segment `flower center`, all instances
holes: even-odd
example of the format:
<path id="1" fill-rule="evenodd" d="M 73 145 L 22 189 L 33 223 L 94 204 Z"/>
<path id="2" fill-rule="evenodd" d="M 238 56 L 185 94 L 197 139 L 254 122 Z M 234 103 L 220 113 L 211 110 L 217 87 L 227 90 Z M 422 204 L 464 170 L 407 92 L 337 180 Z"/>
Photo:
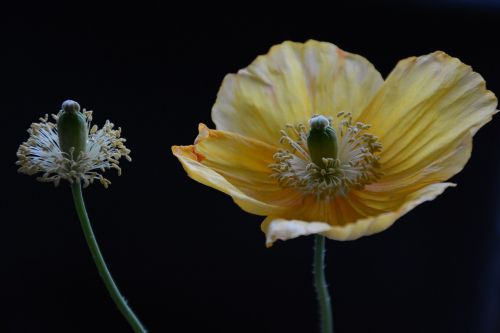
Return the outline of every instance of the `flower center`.
<path id="1" fill-rule="evenodd" d="M 328 199 L 335 196 L 345 196 L 352 189 L 363 189 L 365 185 L 372 183 L 381 177 L 378 153 L 382 150 L 382 146 L 374 135 L 365 132 L 371 126 L 358 122 L 353 125 L 351 113 L 341 112 L 337 114 L 338 125 L 335 131 L 333 127 L 333 121 L 323 116 L 314 116 L 309 123 L 309 128 L 303 124 L 287 125 L 285 129 L 280 131 L 282 135 L 280 142 L 282 147 L 273 157 L 276 162 L 268 166 L 274 171 L 271 176 L 276 179 L 283 188 L 293 187 L 306 195 L 314 195 L 319 199 Z"/>

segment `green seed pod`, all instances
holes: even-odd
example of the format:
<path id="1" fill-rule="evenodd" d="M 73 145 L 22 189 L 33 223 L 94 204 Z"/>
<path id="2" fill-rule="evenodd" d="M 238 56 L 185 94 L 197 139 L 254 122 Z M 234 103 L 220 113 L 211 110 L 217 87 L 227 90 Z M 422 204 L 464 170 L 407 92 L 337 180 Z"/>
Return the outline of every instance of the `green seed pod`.
<path id="1" fill-rule="evenodd" d="M 335 130 L 330 125 L 329 120 L 325 117 L 320 115 L 312 118 L 309 122 L 311 129 L 307 138 L 307 144 L 312 162 L 322 169 L 324 165 L 323 158 L 337 158 L 338 150 L 338 144 Z"/>
<path id="2" fill-rule="evenodd" d="M 74 160 L 76 160 L 81 152 L 85 152 L 88 136 L 88 129 L 87 122 L 84 115 L 80 110 L 80 106 L 77 102 L 70 100 L 66 100 L 62 105 L 62 109 L 58 116 L 57 125 L 58 134 L 60 147 L 62 152 L 72 155 Z"/>

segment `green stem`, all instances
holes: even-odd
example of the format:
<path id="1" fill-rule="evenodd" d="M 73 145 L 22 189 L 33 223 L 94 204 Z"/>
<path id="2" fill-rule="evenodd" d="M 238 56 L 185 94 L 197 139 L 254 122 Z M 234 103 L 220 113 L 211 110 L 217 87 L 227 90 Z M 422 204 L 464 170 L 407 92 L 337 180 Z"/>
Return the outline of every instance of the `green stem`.
<path id="1" fill-rule="evenodd" d="M 314 282 L 318 299 L 321 322 L 321 333 L 333 333 L 333 317 L 330 298 L 325 276 L 325 267 L 324 263 L 325 255 L 325 237 L 320 235 L 315 235 L 314 260 Z"/>
<path id="2" fill-rule="evenodd" d="M 133 329 L 135 333 L 145 333 L 147 332 L 137 317 L 128 305 L 125 299 L 121 294 L 112 277 L 109 271 L 99 248 L 86 211 L 80 183 L 75 182 L 71 186 L 72 193 L 77 213 L 88 245 L 100 275 L 110 295 L 118 308 Z"/>

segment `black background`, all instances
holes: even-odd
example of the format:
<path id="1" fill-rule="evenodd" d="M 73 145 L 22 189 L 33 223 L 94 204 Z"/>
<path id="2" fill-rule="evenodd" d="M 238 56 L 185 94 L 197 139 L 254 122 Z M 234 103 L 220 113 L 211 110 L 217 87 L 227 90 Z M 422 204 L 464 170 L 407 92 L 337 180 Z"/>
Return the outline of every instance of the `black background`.
<path id="1" fill-rule="evenodd" d="M 283 40 L 305 41 L 310 38 L 331 42 L 346 50 L 365 56 L 386 76 L 399 59 L 440 49 L 457 57 L 483 75 L 491 91 L 500 92 L 499 36 L 500 7 L 493 4 L 418 4 L 399 3 L 342 5 L 331 1 L 328 6 L 309 2 L 272 9 L 271 4 L 239 3 L 203 8 L 193 3 L 180 10 L 162 2 L 111 7 L 83 5 L 70 6 L 24 5 L 3 11 L 0 55 L 2 168 L 0 298 L 0 332 L 131 332 L 110 300 L 98 276 L 77 221 L 67 184 L 57 188 L 16 173 L 15 154 L 18 145 L 27 138 L 26 128 L 42 114 L 57 112 L 62 101 L 70 97 L 94 112 L 95 122 L 100 125 L 108 118 L 121 127 L 132 151 L 133 163 L 123 162 L 123 177 L 108 174 L 113 183 L 107 191 L 97 184 L 85 190 L 86 203 L 100 244 L 116 281 L 150 332 L 318 332 L 316 304 L 311 278 L 312 237 L 304 237 L 265 248 L 259 225 L 263 218 L 244 213 L 225 195 L 190 180 L 170 151 L 171 144 L 191 144 L 197 133 L 197 123 L 203 122 L 213 127 L 209 113 L 223 76 L 246 66 L 257 56 Z M 500 237 L 498 209 L 499 123 L 497 118 L 475 135 L 473 156 L 464 170 L 452 180 L 460 185 L 411 212 L 385 232 L 351 242 L 327 242 L 328 279 L 331 286 L 337 333 L 372 332 L 412 332 L 500 333 Z"/>

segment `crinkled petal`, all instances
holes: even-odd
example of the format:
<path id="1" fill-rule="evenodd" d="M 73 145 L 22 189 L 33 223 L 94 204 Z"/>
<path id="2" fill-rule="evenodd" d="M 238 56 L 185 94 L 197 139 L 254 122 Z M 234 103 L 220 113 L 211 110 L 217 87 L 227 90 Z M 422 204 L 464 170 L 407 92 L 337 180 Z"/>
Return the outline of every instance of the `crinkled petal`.
<path id="1" fill-rule="evenodd" d="M 347 233 L 345 229 L 341 231 L 332 230 L 324 234 L 328 238 L 343 240 L 353 240 L 365 236 L 377 233 L 385 230 L 391 226 L 396 220 L 417 206 L 424 202 L 433 200 L 439 195 L 443 193 L 446 188 L 457 186 L 452 183 L 436 183 L 424 187 L 417 191 L 411 193 L 405 198 L 405 202 L 396 209 L 392 211 L 386 212 L 376 216 L 372 216 L 361 219 L 350 225 L 344 227 L 350 229 Z M 375 200 L 380 193 L 371 193 L 366 191 L 362 193 L 367 197 L 372 196 Z M 365 207 L 367 206 L 367 201 L 363 200 L 362 202 Z"/>
<path id="2" fill-rule="evenodd" d="M 472 146 L 472 134 L 467 134 L 462 138 L 457 138 L 458 142 L 450 145 L 447 150 L 442 152 L 440 156 L 435 156 L 433 160 L 420 167 L 411 167 L 404 172 L 394 174 L 388 173 L 377 182 L 366 186 L 365 190 L 369 192 L 375 192 L 381 197 L 382 193 L 395 195 L 403 193 L 409 193 L 429 184 L 440 182 L 447 179 L 461 171 L 471 156 Z"/>
<path id="3" fill-rule="evenodd" d="M 212 111 L 212 118 L 218 129 L 239 133 L 245 136 L 256 138 L 270 144 L 277 144 L 281 136 L 280 131 L 287 124 L 306 123 L 313 114 L 334 115 L 341 111 L 350 111 L 356 116 L 370 101 L 384 81 L 378 71 L 363 57 L 343 51 L 332 44 L 310 40 L 304 43 L 285 42 L 272 48 L 267 55 L 258 57 L 251 65 L 235 74 L 229 74 L 225 78 Z"/>
<path id="4" fill-rule="evenodd" d="M 496 111 L 497 100 L 494 94 L 486 89 L 485 82 L 481 76 L 459 60 L 451 57 L 442 52 L 436 52 L 425 56 L 409 58 L 400 62 L 389 76 L 372 102 L 362 113 L 358 120 L 372 125 L 370 132 L 378 136 L 384 147 L 381 156 L 382 171 L 385 175 L 378 184 L 374 185 L 371 189 L 384 191 L 401 189 L 410 186 L 413 190 L 434 182 L 444 181 L 462 170 L 470 156 L 472 145 L 472 137 L 482 125 L 488 122 Z"/>
<path id="5" fill-rule="evenodd" d="M 363 191 L 358 191 L 356 195 L 352 194 L 345 199 L 336 200 L 327 205 L 317 205 L 309 208 L 303 212 L 288 212 L 283 218 L 269 217 L 263 222 L 262 229 L 266 234 L 266 246 L 271 246 L 274 241 L 278 239 L 284 240 L 293 238 L 303 235 L 320 234 L 331 239 L 342 241 L 351 240 L 380 232 L 390 227 L 397 219 L 425 201 L 433 200 L 447 188 L 456 185 L 451 183 L 437 183 L 422 188 L 402 198 L 397 196 L 382 196 L 378 193 Z"/>
<path id="6" fill-rule="evenodd" d="M 273 162 L 273 155 L 276 151 L 276 148 L 261 142 L 232 133 L 221 131 L 210 130 L 204 125 L 200 123 L 199 134 L 193 146 L 172 146 L 173 153 L 180 161 L 190 177 L 206 185 L 221 191 L 233 197 L 236 203 L 246 211 L 259 215 L 267 215 L 284 211 L 287 206 L 294 204 L 300 199 L 300 195 L 292 189 L 282 189 L 270 175 L 272 170 L 267 166 Z"/>
<path id="7" fill-rule="evenodd" d="M 298 220 L 287 220 L 279 218 L 267 217 L 262 224 L 261 227 L 266 236 L 266 246 L 271 247 L 276 240 L 287 240 L 302 236 L 321 233 L 331 229 L 332 228 L 329 224 L 322 222 L 306 222 Z"/>

